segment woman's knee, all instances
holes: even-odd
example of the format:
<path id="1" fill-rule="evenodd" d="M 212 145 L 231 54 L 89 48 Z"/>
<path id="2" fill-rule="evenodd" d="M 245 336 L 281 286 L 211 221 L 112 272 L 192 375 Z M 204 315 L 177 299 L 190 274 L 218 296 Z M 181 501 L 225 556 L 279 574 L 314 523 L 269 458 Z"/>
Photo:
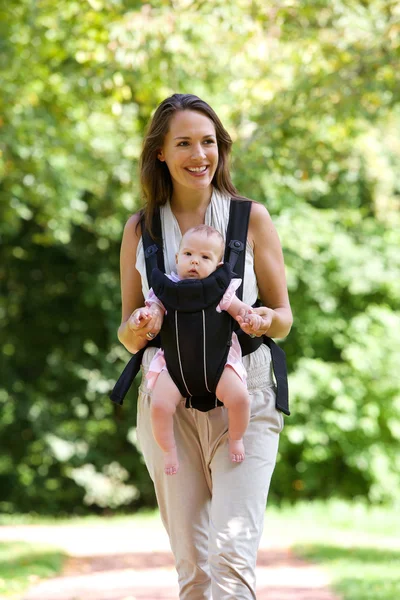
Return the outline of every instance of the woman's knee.
<path id="1" fill-rule="evenodd" d="M 245 552 L 234 547 L 224 547 L 224 545 L 219 545 L 210 548 L 209 555 L 209 560 L 211 575 L 213 583 L 213 589 L 217 594 L 220 589 L 230 593 L 229 598 L 255 598 L 255 569 L 256 557 L 250 552 Z"/>

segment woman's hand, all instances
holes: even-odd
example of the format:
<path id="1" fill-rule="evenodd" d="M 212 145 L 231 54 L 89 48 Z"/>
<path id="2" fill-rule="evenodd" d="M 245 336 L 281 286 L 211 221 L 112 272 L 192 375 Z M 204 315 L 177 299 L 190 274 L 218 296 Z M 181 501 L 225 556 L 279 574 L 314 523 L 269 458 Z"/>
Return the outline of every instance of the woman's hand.
<path id="1" fill-rule="evenodd" d="M 268 307 L 260 306 L 262 307 L 252 308 L 251 311 L 237 315 L 237 321 L 243 331 L 252 337 L 262 337 L 263 335 L 267 335 L 272 324 L 274 315 L 274 311 Z"/>
<path id="2" fill-rule="evenodd" d="M 129 329 L 142 339 L 147 341 L 153 339 L 159 332 L 162 325 L 164 313 L 160 306 L 153 304 L 149 307 L 143 307 L 135 310 L 129 318 L 128 323 Z"/>

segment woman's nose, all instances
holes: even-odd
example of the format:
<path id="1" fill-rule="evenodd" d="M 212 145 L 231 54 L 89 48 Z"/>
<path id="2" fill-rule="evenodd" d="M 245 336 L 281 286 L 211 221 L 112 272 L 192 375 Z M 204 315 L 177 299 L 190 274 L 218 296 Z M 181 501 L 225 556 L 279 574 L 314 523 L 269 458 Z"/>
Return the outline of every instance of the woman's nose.
<path id="1" fill-rule="evenodd" d="M 205 156 L 205 152 L 203 146 L 200 144 L 196 145 L 196 143 L 193 147 L 192 154 L 192 158 L 204 158 Z"/>

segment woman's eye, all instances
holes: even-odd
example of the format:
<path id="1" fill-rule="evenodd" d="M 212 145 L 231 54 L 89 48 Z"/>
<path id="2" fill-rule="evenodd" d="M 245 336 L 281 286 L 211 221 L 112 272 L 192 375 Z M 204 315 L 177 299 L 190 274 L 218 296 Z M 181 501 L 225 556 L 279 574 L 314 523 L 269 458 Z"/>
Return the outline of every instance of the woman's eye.
<path id="1" fill-rule="evenodd" d="M 208 139 L 203 141 L 203 143 L 206 145 L 210 145 L 215 144 L 215 140 L 211 139 Z M 188 146 L 189 144 L 189 142 L 187 141 L 182 141 L 178 143 L 177 146 L 180 147 Z"/>

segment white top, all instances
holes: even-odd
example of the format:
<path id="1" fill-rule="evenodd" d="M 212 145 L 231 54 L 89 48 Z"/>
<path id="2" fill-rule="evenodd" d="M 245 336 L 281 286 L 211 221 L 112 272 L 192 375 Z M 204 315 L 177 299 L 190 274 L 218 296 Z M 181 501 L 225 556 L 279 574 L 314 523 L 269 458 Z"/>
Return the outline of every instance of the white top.
<path id="1" fill-rule="evenodd" d="M 176 267 L 175 258 L 182 236 L 178 223 L 171 209 L 170 203 L 168 201 L 165 205 L 160 207 L 160 211 L 163 240 L 169 240 L 167 246 L 164 241 L 164 257 L 166 273 L 168 274 L 175 270 Z M 229 218 L 230 202 L 230 197 L 225 195 L 214 189 L 210 203 L 207 208 L 205 216 L 205 224 L 213 227 L 219 231 L 223 236 L 225 241 Z M 258 294 L 258 288 L 254 270 L 254 256 L 252 246 L 247 242 L 246 249 L 243 295 L 243 301 L 248 304 L 252 305 L 257 300 Z M 143 297 L 147 297 L 149 290 L 147 279 L 145 262 L 142 239 L 140 238 L 137 249 L 136 262 L 136 268 L 141 276 Z"/>

